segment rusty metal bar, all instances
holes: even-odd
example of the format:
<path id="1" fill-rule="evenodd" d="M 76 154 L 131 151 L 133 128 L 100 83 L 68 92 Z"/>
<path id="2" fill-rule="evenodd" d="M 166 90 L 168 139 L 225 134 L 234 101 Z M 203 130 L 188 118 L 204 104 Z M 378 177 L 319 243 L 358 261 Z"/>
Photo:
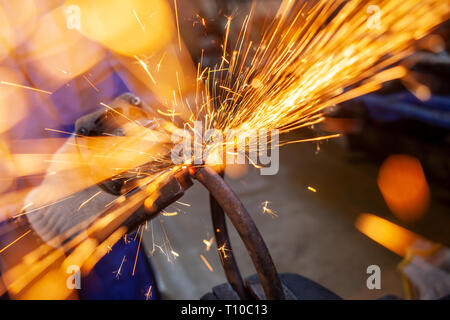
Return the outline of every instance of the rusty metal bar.
<path id="1" fill-rule="evenodd" d="M 268 250 L 254 222 L 239 199 L 221 177 L 212 169 L 208 167 L 202 167 L 191 172 L 194 178 L 204 185 L 222 208 L 229 218 L 238 232 L 248 251 L 259 277 L 267 299 L 280 300 L 285 299 L 283 288 L 278 274 Z"/>
<path id="2" fill-rule="evenodd" d="M 249 299 L 250 297 L 247 291 L 242 277 L 233 254 L 231 244 L 228 233 L 224 211 L 220 205 L 210 193 L 210 203 L 212 222 L 214 230 L 216 242 L 218 248 L 224 248 L 223 252 L 218 251 L 221 258 L 221 262 L 227 279 L 231 286 L 242 300 Z"/>

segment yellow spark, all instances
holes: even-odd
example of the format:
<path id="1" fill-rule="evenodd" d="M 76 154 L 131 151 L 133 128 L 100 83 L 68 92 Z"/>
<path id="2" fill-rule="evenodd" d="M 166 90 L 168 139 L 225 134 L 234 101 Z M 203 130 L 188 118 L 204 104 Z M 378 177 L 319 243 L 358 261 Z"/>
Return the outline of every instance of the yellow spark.
<path id="1" fill-rule="evenodd" d="M 162 213 L 164 216 L 174 216 L 178 215 L 178 212 L 176 211 L 171 212 L 167 212 L 163 210 Z"/>
<path id="2" fill-rule="evenodd" d="M 113 112 L 121 116 L 129 121 L 133 123 L 137 123 L 137 122 L 131 119 L 123 113 L 122 113 L 110 106 L 102 102 L 100 102 L 100 105 L 104 106 L 104 107 Z M 52 130 L 55 131 L 57 130 Z"/>
<path id="3" fill-rule="evenodd" d="M 273 218 L 279 217 L 278 216 L 277 212 L 267 207 L 271 203 L 268 201 L 264 201 L 262 204 L 262 208 L 263 214 L 267 214 L 266 213 Z"/>
<path id="4" fill-rule="evenodd" d="M 156 82 L 147 65 L 144 61 L 137 56 L 135 55 L 134 57 L 142 67 L 153 83 L 156 84 Z"/>
<path id="5" fill-rule="evenodd" d="M 314 188 L 310 186 L 308 186 L 307 189 L 313 192 L 317 192 L 318 191 Z"/>
<path id="6" fill-rule="evenodd" d="M 209 251 L 211 246 L 213 242 L 212 242 L 214 238 L 212 237 L 208 240 L 204 239 L 203 242 L 205 244 L 206 248 L 205 247 L 206 251 Z"/>
<path id="7" fill-rule="evenodd" d="M 171 250 L 172 255 L 176 256 L 174 257 L 179 257 L 179 254 L 173 250 Z"/>
<path id="8" fill-rule="evenodd" d="M 165 51 L 162 56 L 157 65 L 157 72 L 161 71 L 160 70 L 160 68 L 161 64 L 165 57 L 167 52 Z"/>
<path id="9" fill-rule="evenodd" d="M 132 10 L 137 20 L 143 31 L 145 31 L 145 28 L 138 16 L 134 8 L 133 10 Z"/>
<path id="10" fill-rule="evenodd" d="M 229 34 L 231 23 L 231 17 L 228 17 L 227 20 L 226 29 L 225 38 L 223 46 L 223 50 L 222 59 L 223 59 L 229 63 L 226 59 L 225 57 L 226 57 L 227 46 Z"/>
<path id="11" fill-rule="evenodd" d="M 21 208 L 20 212 L 23 212 L 28 208 L 33 205 L 33 202 L 31 202 L 25 205 L 25 206 Z"/>
<path id="12" fill-rule="evenodd" d="M 242 97 L 243 96 L 238 93 L 231 90 L 231 89 L 224 86 L 219 86 L 219 88 L 223 89 L 238 96 Z"/>
<path id="13" fill-rule="evenodd" d="M 322 136 L 313 138 L 296 140 L 290 141 L 280 144 L 280 146 L 282 146 L 295 143 L 312 142 L 316 142 L 330 139 L 342 137 L 342 134 L 331 134 L 333 135 Z"/>
<path id="14" fill-rule="evenodd" d="M 1 84 L 12 86 L 16 87 L 30 90 L 38 92 L 43 93 L 50 95 L 52 94 L 52 92 L 28 86 L 18 84 L 5 81 L 0 81 Z"/>
<path id="15" fill-rule="evenodd" d="M 15 218 L 31 213 L 42 209 L 53 205 L 64 201 L 68 199 L 73 197 L 73 195 L 72 195 L 65 198 L 61 199 L 57 201 L 55 201 L 49 204 L 41 206 L 25 212 L 21 211 L 22 212 L 18 214 L 13 216 L 13 218 Z M 27 208 L 29 207 L 28 205 Z"/>
<path id="16" fill-rule="evenodd" d="M 165 112 L 159 109 L 157 109 L 157 112 L 162 115 L 170 117 L 181 115 L 181 113 L 175 113 L 175 109 L 169 111 L 172 111 L 169 113 L 170 112 Z"/>
<path id="17" fill-rule="evenodd" d="M 226 243 L 224 244 L 216 250 L 218 250 L 222 255 L 220 256 L 224 258 L 224 259 L 228 258 L 227 251 L 232 251 L 228 249 L 227 250 Z"/>
<path id="18" fill-rule="evenodd" d="M 329 107 L 378 89 L 383 82 L 404 77 L 408 72 L 402 66 L 388 68 L 411 54 L 413 41 L 424 36 L 438 24 L 448 19 L 449 7 L 438 0 L 406 0 L 400 7 L 392 0 L 381 1 L 379 6 L 383 14 L 383 28 L 377 29 L 368 28 L 366 22 L 369 18 L 362 8 L 370 3 L 368 0 L 358 0 L 345 2 L 319 1 L 302 5 L 296 2 L 286 0 L 281 7 L 277 20 L 266 33 L 251 60 L 249 68 L 234 68 L 235 54 L 228 60 L 230 67 L 226 79 L 218 87 L 227 93 L 225 101 L 220 101 L 221 108 L 208 112 L 208 117 L 212 117 L 216 128 L 226 133 L 230 130 L 237 132 L 238 139 L 245 139 L 245 131 L 263 129 L 267 130 L 278 129 L 282 133 L 323 121 L 323 111 Z M 336 138 L 341 136 L 337 134 L 328 136 L 289 142 L 293 143 Z M 226 35 L 222 60 L 227 58 L 228 38 Z M 213 91 L 207 98 L 220 99 L 220 94 L 215 95 Z M 242 34 L 241 41 L 237 43 L 242 46 L 246 34 Z M 231 19 L 227 19 L 227 33 Z M 247 52 L 251 49 L 243 47 L 243 52 Z M 382 38 L 389 41 L 376 41 Z M 242 66 L 246 63 L 240 58 Z M 235 52 L 242 52 L 240 47 Z M 233 143 L 225 140 L 224 144 Z M 232 73 L 237 70 L 244 72 Z M 427 91 L 421 88 L 421 93 Z"/>
<path id="19" fill-rule="evenodd" d="M 97 196 L 103 191 L 100 191 L 96 193 L 88 199 L 82 203 L 79 207 L 77 211 L 78 211 L 84 206 Z"/>

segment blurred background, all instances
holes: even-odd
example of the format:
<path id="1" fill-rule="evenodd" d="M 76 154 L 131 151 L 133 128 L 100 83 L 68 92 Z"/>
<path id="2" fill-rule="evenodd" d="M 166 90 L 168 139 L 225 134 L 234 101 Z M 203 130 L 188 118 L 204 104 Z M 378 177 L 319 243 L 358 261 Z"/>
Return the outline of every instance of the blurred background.
<path id="1" fill-rule="evenodd" d="M 325 121 L 313 127 L 289 133 L 289 140 L 308 139 L 332 133 L 342 133 L 341 137 L 327 141 L 293 144 L 280 148 L 280 172 L 273 176 L 261 176 L 253 166 L 227 167 L 226 178 L 250 212 L 265 239 L 279 272 L 298 273 L 315 281 L 346 299 L 375 299 L 390 294 L 405 298 L 411 295 L 410 282 L 422 283 L 421 273 L 412 271 L 406 277 L 400 263 L 408 263 L 409 229 L 424 241 L 446 247 L 450 246 L 450 63 L 450 25 L 447 21 L 417 44 L 416 53 L 400 63 L 412 70 L 407 77 L 387 83 L 378 91 L 336 106 L 327 112 Z M 95 11 L 88 1 L 28 0 L 13 1 L 1 0 L 0 12 L 0 116 L 1 192 L 0 207 L 2 219 L 22 210 L 22 200 L 30 189 L 41 183 L 46 164 L 15 157 L 16 153 L 33 154 L 33 139 L 47 139 L 45 146 L 39 145 L 40 154 L 45 149 L 48 158 L 64 144 L 68 134 L 45 130 L 49 128 L 72 133 L 76 119 L 99 108 L 100 101 L 109 101 L 126 91 L 132 92 L 156 109 L 169 103 L 174 87 L 188 98 L 193 96 L 197 63 L 212 67 L 220 61 L 227 17 L 233 17 L 229 41 L 237 40 L 243 20 L 254 4 L 254 21 L 249 37 L 255 41 L 261 38 L 261 31 L 275 15 L 280 4 L 279 0 L 260 0 L 255 4 L 246 0 L 128 1 L 127 7 L 131 13 L 121 15 L 124 9 L 117 1 L 98 1 Z M 226 282 L 214 242 L 207 191 L 195 184 L 180 201 L 190 205 L 168 208 L 167 212 L 178 211 L 177 216 L 162 216 L 152 233 L 143 232 L 144 252 L 152 262 L 163 297 L 174 299 L 197 299 L 216 285 Z M 234 253 L 244 276 L 254 273 L 251 262 L 237 234 L 230 228 Z M 378 265 L 381 271 L 381 289 L 371 290 L 366 286 L 367 267 Z M 171 260 L 154 246 L 167 236 L 178 257 Z M 76 17 L 77 11 L 70 11 L 71 5 L 79 6 L 88 17 L 83 17 L 81 30 L 77 29 L 76 18 L 69 27 L 67 17 Z M 110 18 L 102 25 L 94 16 L 98 10 Z M 151 76 L 136 62 L 137 57 L 151 66 Z M 393 223 L 372 228 L 377 216 Z M 129 37 L 148 30 L 145 37 Z M 443 282 L 449 282 L 448 264 Z M 383 236 L 389 227 L 390 237 Z M 210 263 L 209 269 L 200 256 Z"/>

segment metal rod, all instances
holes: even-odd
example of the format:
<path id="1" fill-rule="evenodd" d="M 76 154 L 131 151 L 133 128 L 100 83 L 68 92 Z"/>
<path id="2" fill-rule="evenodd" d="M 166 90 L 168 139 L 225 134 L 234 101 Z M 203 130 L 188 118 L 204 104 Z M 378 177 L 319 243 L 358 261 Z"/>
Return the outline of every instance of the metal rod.
<path id="1" fill-rule="evenodd" d="M 212 222 L 214 230 L 216 242 L 218 248 L 224 248 L 223 252 L 218 251 L 221 256 L 221 262 L 227 279 L 231 286 L 241 299 L 245 300 L 250 299 L 250 297 L 247 291 L 242 277 L 233 254 L 230 240 L 227 228 L 225 216 L 223 209 L 213 196 L 210 193 L 210 203 Z"/>
<path id="2" fill-rule="evenodd" d="M 254 222 L 239 199 L 221 177 L 212 169 L 208 167 L 202 167 L 191 172 L 194 178 L 204 185 L 222 208 L 229 218 L 238 232 L 248 251 L 259 277 L 267 299 L 280 300 L 285 299 L 282 285 L 276 269 L 268 250 Z"/>

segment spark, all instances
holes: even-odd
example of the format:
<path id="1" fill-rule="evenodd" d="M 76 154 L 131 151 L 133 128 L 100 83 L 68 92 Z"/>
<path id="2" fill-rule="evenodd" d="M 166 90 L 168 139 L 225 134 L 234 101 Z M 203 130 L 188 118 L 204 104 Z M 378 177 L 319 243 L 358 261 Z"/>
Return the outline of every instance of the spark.
<path id="1" fill-rule="evenodd" d="M 315 187 L 308 186 L 307 189 L 315 193 L 316 191 L 317 193 L 317 189 L 313 188 Z"/>
<path id="2" fill-rule="evenodd" d="M 145 28 L 138 16 L 135 10 L 136 9 L 131 10 L 133 11 L 134 15 L 136 18 L 143 31 L 145 31 Z"/>
<path id="3" fill-rule="evenodd" d="M 157 109 L 157 112 L 162 115 L 170 117 L 172 117 L 176 115 L 181 115 L 181 113 L 175 113 L 175 109 L 171 110 L 169 111 L 171 112 L 165 112 L 159 109 Z"/>
<path id="4" fill-rule="evenodd" d="M 342 134 L 331 134 L 333 135 L 322 136 L 313 138 L 296 140 L 286 142 L 281 144 L 282 146 L 290 144 L 308 142 L 317 142 L 330 139 L 342 137 Z"/>
<path id="5" fill-rule="evenodd" d="M 205 247 L 206 251 L 209 251 L 213 243 L 213 239 L 215 238 L 211 237 L 209 240 L 203 239 L 203 243 L 205 244 L 206 248 Z"/>
<path id="6" fill-rule="evenodd" d="M 213 268 L 212 267 L 206 259 L 201 253 L 200 256 L 200 257 L 203 261 L 206 266 L 209 270 L 211 272 L 213 272 Z"/>
<path id="7" fill-rule="evenodd" d="M 146 300 L 149 300 L 152 296 L 152 285 L 150 285 L 146 292 L 144 296 L 145 296 Z"/>
<path id="8" fill-rule="evenodd" d="M 31 229 L 29 230 L 23 234 L 13 241 L 6 246 L 4 248 L 0 249 L 0 253 L 4 252 L 7 249 L 16 243 L 32 231 Z"/>
<path id="9" fill-rule="evenodd" d="M 43 93 L 50 95 L 52 94 L 52 92 L 36 88 L 28 86 L 18 84 L 5 81 L 0 81 L 0 83 L 5 85 L 14 86 L 20 88 L 26 89 L 38 92 Z"/>
<path id="10" fill-rule="evenodd" d="M 72 135 L 73 133 L 65 131 L 54 129 L 48 128 L 44 128 L 44 130 L 54 132 L 61 133 L 69 135 Z"/>
<path id="11" fill-rule="evenodd" d="M 184 203 L 180 201 L 177 201 L 175 202 L 184 206 L 191 207 L 191 205 L 187 203 Z"/>
<path id="12" fill-rule="evenodd" d="M 67 197 L 53 202 L 46 205 L 41 206 L 25 212 L 21 211 L 22 212 L 18 214 L 13 216 L 13 218 L 16 218 L 24 215 L 29 214 L 31 213 L 42 209 L 62 202 L 73 197 L 73 195 L 71 195 Z M 28 205 L 27 208 L 29 207 Z"/>
<path id="13" fill-rule="evenodd" d="M 224 89 L 224 90 L 234 94 L 241 97 L 243 96 L 238 93 L 231 90 L 231 89 L 224 86 L 219 86 L 219 88 Z M 226 62 L 230 63 L 227 61 L 226 61 Z"/>
<path id="14" fill-rule="evenodd" d="M 171 212 L 167 212 L 164 210 L 163 209 L 162 214 L 165 216 L 174 216 L 178 215 L 178 212 L 177 211 Z"/>
<path id="15" fill-rule="evenodd" d="M 130 122 L 133 123 L 139 124 L 139 123 L 131 119 L 123 113 L 122 113 L 118 111 L 112 107 L 102 102 L 100 102 L 100 106 L 101 105 L 111 111 L 121 116 Z"/>
<path id="16" fill-rule="evenodd" d="M 101 194 L 102 191 L 99 191 L 93 195 L 88 199 L 82 203 L 79 207 L 77 211 L 78 211 L 84 206 L 100 194 Z"/>
<path id="17" fill-rule="evenodd" d="M 90 81 L 88 77 L 84 75 L 83 74 L 83 78 L 91 85 L 91 87 L 97 92 L 101 91 L 96 87 L 92 81 Z"/>
<path id="18" fill-rule="evenodd" d="M 179 257 L 179 254 L 173 250 L 171 250 L 172 255 L 176 257 Z"/>
<path id="19" fill-rule="evenodd" d="M 137 56 L 135 55 L 134 57 L 142 67 L 153 83 L 154 84 L 156 84 L 156 81 L 150 71 L 146 63 L 141 59 Z"/>
<path id="20" fill-rule="evenodd" d="M 261 204 L 262 208 L 263 214 L 267 214 L 271 217 L 274 218 L 278 217 L 278 216 L 277 212 L 267 207 L 270 203 L 269 201 L 265 201 Z"/>
<path id="21" fill-rule="evenodd" d="M 225 38 L 223 46 L 223 50 L 222 59 L 228 62 L 225 57 L 226 57 L 227 47 L 229 34 L 230 30 L 231 22 L 231 17 L 228 17 L 227 20 L 226 29 Z"/>
<path id="22" fill-rule="evenodd" d="M 174 0 L 174 4 L 176 19 L 177 30 L 178 40 L 178 44 L 180 52 L 181 52 L 182 48 L 181 45 L 181 38 L 180 31 L 179 20 L 178 13 L 177 0 Z"/>
<path id="23" fill-rule="evenodd" d="M 122 260 L 118 270 L 113 273 L 116 273 L 116 279 L 120 279 L 118 278 L 120 277 L 123 265 L 126 260 L 126 256 L 124 256 Z"/>
<path id="24" fill-rule="evenodd" d="M 228 254 L 226 252 L 232 251 L 226 247 L 226 243 L 225 242 L 222 246 L 217 249 L 221 254 L 221 258 L 222 256 L 224 260 L 225 259 L 228 258 Z"/>
<path id="25" fill-rule="evenodd" d="M 161 71 L 160 70 L 161 65 L 163 60 L 164 60 L 165 57 L 167 52 L 165 51 L 162 56 L 157 65 L 157 72 Z"/>
<path id="26" fill-rule="evenodd" d="M 368 19 L 364 10 L 359 9 L 369 2 L 365 0 L 357 0 L 350 2 L 342 2 L 319 1 L 302 6 L 292 1 L 284 1 L 277 19 L 265 34 L 250 62 L 250 67 L 245 67 L 246 60 L 240 57 L 241 68 L 235 66 L 239 55 L 233 54 L 229 60 L 229 70 L 223 84 L 217 87 L 223 90 L 212 97 L 219 100 L 220 109 L 211 107 L 208 116 L 214 118 L 215 127 L 224 132 L 231 130 L 244 133 L 250 129 L 279 129 L 281 134 L 323 120 L 323 111 L 329 107 L 378 89 L 386 81 L 404 77 L 408 73 L 402 66 L 388 68 L 412 53 L 411 45 L 414 40 L 423 36 L 439 23 L 445 20 L 449 8 L 436 0 L 408 0 L 401 6 L 394 5 L 394 1 L 382 1 L 379 9 L 383 11 L 383 28 L 379 30 L 367 28 L 366 23 L 359 23 Z M 340 135 L 329 136 L 288 142 L 280 145 L 299 142 L 316 141 L 340 137 Z M 246 35 L 243 34 L 238 42 L 237 52 L 248 52 L 250 47 L 240 49 Z M 227 58 L 228 40 L 227 34 L 223 47 L 222 61 Z M 226 27 L 228 32 L 231 20 L 228 19 Z M 389 42 L 376 40 L 381 38 L 385 39 L 389 38 Z M 411 15 L 412 7 L 416 11 Z M 233 143 L 225 140 L 224 144 Z"/>
<path id="27" fill-rule="evenodd" d="M 27 204 L 19 210 L 21 211 L 19 212 L 25 212 L 27 208 L 28 208 L 33 205 L 33 202 L 31 202 Z"/>
<path id="28" fill-rule="evenodd" d="M 132 276 L 134 276 L 138 257 L 141 243 L 143 231 L 144 231 L 144 228 L 141 228 L 141 232 L 140 234 L 138 246 L 135 259 L 132 273 Z M 138 231 L 137 234 L 139 231 L 138 229 Z"/>

